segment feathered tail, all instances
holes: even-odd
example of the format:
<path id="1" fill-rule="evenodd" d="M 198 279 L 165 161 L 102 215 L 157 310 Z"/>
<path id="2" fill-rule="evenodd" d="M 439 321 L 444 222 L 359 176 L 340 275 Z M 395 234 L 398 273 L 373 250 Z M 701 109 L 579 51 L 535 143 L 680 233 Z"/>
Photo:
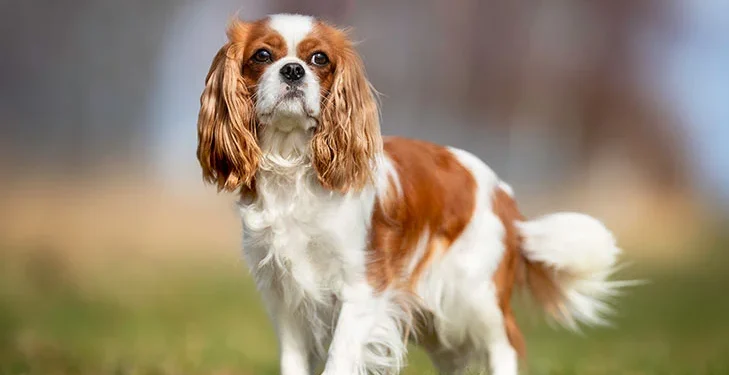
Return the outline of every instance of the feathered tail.
<path id="1" fill-rule="evenodd" d="M 535 299 L 542 305 L 547 313 L 559 323 L 572 330 L 579 330 L 579 323 L 590 325 L 607 325 L 606 317 L 612 311 L 608 303 L 610 298 L 616 295 L 620 288 L 636 283 L 632 281 L 612 281 L 608 279 L 617 269 L 617 258 L 621 251 L 616 245 L 616 241 L 610 231 L 599 221 L 587 215 L 575 213 L 556 213 L 532 220 L 515 223 L 521 238 L 521 251 L 525 266 L 526 285 Z"/>

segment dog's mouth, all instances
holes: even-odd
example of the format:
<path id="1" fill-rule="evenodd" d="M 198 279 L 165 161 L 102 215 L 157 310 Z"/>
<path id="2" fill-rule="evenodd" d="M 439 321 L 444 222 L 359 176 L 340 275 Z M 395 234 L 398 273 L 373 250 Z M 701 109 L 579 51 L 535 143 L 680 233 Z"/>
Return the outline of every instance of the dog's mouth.
<path id="1" fill-rule="evenodd" d="M 290 106 L 294 102 L 299 104 L 304 112 L 306 112 L 305 97 L 304 92 L 295 88 L 294 90 L 290 90 L 281 95 L 273 107 L 272 112 L 277 111 L 283 105 Z"/>
<path id="2" fill-rule="evenodd" d="M 314 123 L 318 123 L 318 119 L 315 115 L 315 110 L 307 106 L 305 94 L 302 90 L 295 88 L 287 88 L 287 91 L 280 96 L 270 110 L 264 113 L 260 113 L 259 117 L 265 121 L 269 121 L 274 117 L 280 116 L 291 117 L 298 117 L 302 116 L 314 121 Z"/>
<path id="3" fill-rule="evenodd" d="M 290 89 L 286 91 L 286 92 L 279 100 L 279 102 L 284 100 L 297 98 L 299 99 L 303 99 L 304 97 L 304 93 L 302 90 L 293 88 L 295 89 Z"/>

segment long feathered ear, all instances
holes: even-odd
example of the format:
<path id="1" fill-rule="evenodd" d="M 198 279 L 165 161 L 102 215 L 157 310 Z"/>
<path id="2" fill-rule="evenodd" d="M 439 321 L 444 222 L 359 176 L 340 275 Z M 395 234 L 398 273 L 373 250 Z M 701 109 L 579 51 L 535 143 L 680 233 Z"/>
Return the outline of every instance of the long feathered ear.
<path id="1" fill-rule="evenodd" d="M 257 142 L 256 131 L 256 123 L 252 98 L 243 80 L 241 62 L 245 44 L 236 41 L 245 40 L 244 36 L 247 24 L 236 22 L 229 29 L 228 34 L 231 41 L 222 47 L 213 60 L 200 101 L 201 105 L 198 120 L 198 141 L 197 156 L 202 168 L 204 181 L 217 185 L 218 190 L 233 191 L 242 186 L 251 188 L 258 165 L 261 152 Z"/>
<path id="2" fill-rule="evenodd" d="M 342 192 L 350 190 L 359 190 L 373 180 L 373 170 L 375 157 L 383 149 L 379 123 L 379 113 L 373 90 L 365 75 L 363 63 L 351 44 L 348 40 L 336 62 L 334 82 L 325 100 L 320 122 L 312 141 L 313 155 L 313 165 L 323 186 L 329 189 Z"/>

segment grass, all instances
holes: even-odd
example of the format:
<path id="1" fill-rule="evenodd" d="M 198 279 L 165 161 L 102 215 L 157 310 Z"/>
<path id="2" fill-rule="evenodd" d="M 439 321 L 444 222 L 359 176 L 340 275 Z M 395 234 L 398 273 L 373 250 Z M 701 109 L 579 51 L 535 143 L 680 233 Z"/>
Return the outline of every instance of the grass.
<path id="1" fill-rule="evenodd" d="M 216 374 L 265 375 L 278 373 L 275 339 L 262 307 L 242 264 L 231 260 L 212 260 L 171 263 L 140 259 L 93 263 L 80 267 L 62 255 L 41 251 L 28 253 L 5 252 L 0 269 L 0 374 L 95 374 Z M 631 273 L 650 278 L 652 283 L 637 288 L 619 301 L 620 313 L 613 329 L 589 329 L 581 336 L 549 327 L 526 307 L 521 308 L 520 320 L 528 341 L 528 358 L 522 365 L 526 374 L 729 374 L 729 277 L 722 262 L 714 261 L 684 267 L 680 270 L 658 272 L 635 267 Z M 413 350 L 406 375 L 434 373 L 422 352 Z M 81 272 L 78 268 L 93 270 Z"/>

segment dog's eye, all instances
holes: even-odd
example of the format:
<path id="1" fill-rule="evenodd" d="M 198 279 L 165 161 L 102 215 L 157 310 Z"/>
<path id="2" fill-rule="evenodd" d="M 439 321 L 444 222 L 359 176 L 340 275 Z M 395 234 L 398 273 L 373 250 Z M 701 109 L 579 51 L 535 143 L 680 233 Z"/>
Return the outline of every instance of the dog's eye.
<path id="1" fill-rule="evenodd" d="M 312 64 L 319 66 L 323 66 L 329 63 L 329 59 L 327 55 L 322 52 L 317 52 L 313 54 L 312 55 L 310 60 Z"/>
<path id="2" fill-rule="evenodd" d="M 255 52 L 255 53 L 252 58 L 253 61 L 260 63 L 266 63 L 271 62 L 272 58 L 271 52 L 265 49 L 260 49 Z"/>

